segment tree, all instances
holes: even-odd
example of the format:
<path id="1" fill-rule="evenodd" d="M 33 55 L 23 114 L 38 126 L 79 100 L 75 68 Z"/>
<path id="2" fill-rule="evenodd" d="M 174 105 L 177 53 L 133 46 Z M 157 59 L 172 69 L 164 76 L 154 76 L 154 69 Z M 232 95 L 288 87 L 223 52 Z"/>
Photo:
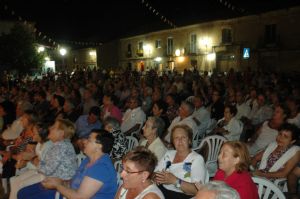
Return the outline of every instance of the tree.
<path id="1" fill-rule="evenodd" d="M 43 54 L 39 54 L 36 49 L 34 35 L 22 25 L 15 25 L 11 30 L 9 34 L 5 34 L 0 37 L 0 66 L 2 70 L 12 71 L 16 71 L 20 74 L 24 74 L 28 73 L 33 69 L 37 69 L 42 66 L 43 60 Z"/>

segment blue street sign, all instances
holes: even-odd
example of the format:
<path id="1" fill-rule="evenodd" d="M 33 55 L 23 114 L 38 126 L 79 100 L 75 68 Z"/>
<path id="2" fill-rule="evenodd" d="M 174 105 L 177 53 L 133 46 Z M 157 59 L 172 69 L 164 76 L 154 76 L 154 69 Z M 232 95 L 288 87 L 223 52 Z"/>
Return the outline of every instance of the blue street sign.
<path id="1" fill-rule="evenodd" d="M 249 59 L 250 57 L 250 48 L 243 48 L 243 59 Z"/>

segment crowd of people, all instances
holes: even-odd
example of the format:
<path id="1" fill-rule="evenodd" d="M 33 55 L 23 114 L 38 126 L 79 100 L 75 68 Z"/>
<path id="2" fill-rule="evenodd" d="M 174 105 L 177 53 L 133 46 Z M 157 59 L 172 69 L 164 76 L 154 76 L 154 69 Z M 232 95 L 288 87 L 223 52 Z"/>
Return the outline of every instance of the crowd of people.
<path id="1" fill-rule="evenodd" d="M 204 196 L 214 198 L 223 194 L 233 198 L 250 199 L 258 198 L 257 188 L 251 176 L 260 176 L 273 181 L 280 178 L 286 178 L 290 198 L 297 198 L 300 163 L 299 133 L 300 121 L 300 88 L 296 74 L 284 74 L 247 70 L 243 72 L 236 72 L 232 69 L 226 73 L 208 72 L 201 74 L 196 70 L 186 70 L 181 73 L 175 71 L 159 74 L 153 70 L 142 73 L 134 71 L 125 71 L 121 73 L 104 73 L 99 70 L 90 71 L 78 70 L 71 73 L 49 73 L 39 80 L 19 79 L 7 82 L 3 80 L 0 86 L 0 152 L 1 158 L 0 163 L 3 192 L 11 199 L 20 198 L 52 198 L 58 197 L 75 198 L 163 199 L 205 198 Z M 193 150 L 200 140 L 194 142 L 196 137 L 200 139 L 211 135 L 219 135 L 225 137 L 227 141 L 223 144 L 218 157 L 218 169 L 211 179 L 205 164 L 206 155 Z M 136 137 L 140 146 L 128 152 L 126 136 Z M 122 160 L 122 172 L 118 174 L 113 163 Z M 122 177 L 122 182 L 117 180 L 118 175 Z M 211 191 L 214 187 L 219 191 Z"/>

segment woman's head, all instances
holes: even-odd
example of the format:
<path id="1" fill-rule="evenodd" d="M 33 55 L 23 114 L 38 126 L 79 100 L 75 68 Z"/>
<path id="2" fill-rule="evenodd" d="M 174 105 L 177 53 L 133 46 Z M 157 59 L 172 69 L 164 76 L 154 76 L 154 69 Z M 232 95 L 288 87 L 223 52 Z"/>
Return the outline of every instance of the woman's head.
<path id="1" fill-rule="evenodd" d="M 64 139 L 71 139 L 75 132 L 75 127 L 74 122 L 73 124 L 70 120 L 62 119 L 57 119 L 54 124 L 50 127 L 49 131 L 49 135 L 48 138 L 52 141 L 54 142 L 63 140 Z"/>
<path id="2" fill-rule="evenodd" d="M 154 153 L 144 147 L 140 146 L 134 149 L 126 154 L 123 158 L 122 163 L 123 161 L 123 171 L 121 172 L 121 176 L 123 179 L 124 184 L 122 185 L 126 188 L 134 188 L 141 185 L 143 183 L 148 179 L 151 179 L 155 168 L 157 164 L 157 158 Z"/>
<path id="3" fill-rule="evenodd" d="M 287 147 L 295 143 L 299 138 L 299 129 L 295 125 L 287 123 L 285 123 L 280 127 L 279 132 L 276 138 L 277 145 L 283 147 Z"/>
<path id="4" fill-rule="evenodd" d="M 120 123 L 116 118 L 109 116 L 105 118 L 104 123 L 104 129 L 109 132 L 114 132 L 112 131 L 120 130 Z"/>
<path id="5" fill-rule="evenodd" d="M 239 141 L 229 141 L 224 143 L 221 149 L 220 153 L 218 157 L 218 162 L 219 168 L 225 172 L 230 174 L 234 171 L 240 172 L 245 171 L 247 171 L 250 163 L 250 156 L 247 148 L 245 144 Z"/>
<path id="6" fill-rule="evenodd" d="M 95 152 L 106 153 L 110 153 L 112 149 L 114 142 L 114 138 L 112 134 L 103 129 L 92 129 L 91 132 L 87 141 L 85 144 L 84 151 L 88 156 L 95 153 Z"/>
<path id="7" fill-rule="evenodd" d="M 21 118 L 21 122 L 24 129 L 25 127 L 25 129 L 30 127 L 38 122 L 38 118 L 36 113 L 34 111 L 30 110 L 26 110 L 22 116 Z"/>
<path id="8" fill-rule="evenodd" d="M 158 101 L 153 104 L 152 111 L 154 116 L 158 116 L 158 117 L 165 114 L 167 110 L 168 106 L 163 100 L 160 100 Z"/>
<path id="9" fill-rule="evenodd" d="M 233 116 L 234 118 L 235 114 L 236 116 L 237 110 L 236 106 L 230 105 L 226 105 L 224 111 L 224 117 L 226 121 L 230 121 Z"/>
<path id="10" fill-rule="evenodd" d="M 193 134 L 192 130 L 189 126 L 185 125 L 177 125 L 172 129 L 171 134 L 171 142 L 173 146 L 176 150 L 189 150 L 192 146 Z"/>

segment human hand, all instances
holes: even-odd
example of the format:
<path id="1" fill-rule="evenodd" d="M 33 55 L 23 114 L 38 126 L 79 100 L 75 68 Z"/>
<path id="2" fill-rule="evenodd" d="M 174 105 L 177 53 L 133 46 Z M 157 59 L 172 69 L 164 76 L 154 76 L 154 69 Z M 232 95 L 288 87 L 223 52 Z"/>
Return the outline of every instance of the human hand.
<path id="1" fill-rule="evenodd" d="M 48 189 L 56 189 L 59 184 L 60 186 L 63 182 L 63 180 L 59 178 L 53 177 L 49 177 L 45 179 L 41 182 L 44 187 Z"/>
<path id="2" fill-rule="evenodd" d="M 164 171 L 156 173 L 155 177 L 155 181 L 159 184 L 175 184 L 177 179 L 178 178 L 171 173 L 166 171 Z"/>

